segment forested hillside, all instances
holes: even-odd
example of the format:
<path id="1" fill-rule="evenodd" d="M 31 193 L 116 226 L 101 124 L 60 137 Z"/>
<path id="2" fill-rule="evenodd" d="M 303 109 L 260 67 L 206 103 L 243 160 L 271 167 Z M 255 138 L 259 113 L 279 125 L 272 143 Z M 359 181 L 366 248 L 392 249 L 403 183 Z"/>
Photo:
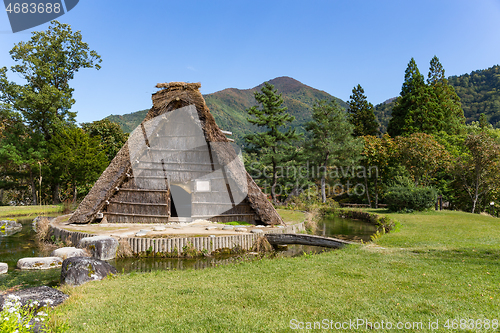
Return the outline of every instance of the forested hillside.
<path id="1" fill-rule="evenodd" d="M 481 113 L 484 113 L 487 117 L 488 121 L 496 127 L 500 127 L 500 66 L 497 65 L 485 70 L 479 70 L 459 76 L 453 76 L 449 77 L 449 82 L 454 86 L 457 93 L 461 99 L 463 111 L 467 122 L 478 121 Z"/>
<path id="2" fill-rule="evenodd" d="M 145 117 L 148 111 L 147 109 L 128 114 L 120 115 L 111 115 L 105 118 L 120 125 L 120 126 L 125 133 L 129 133 L 133 131 L 140 123 Z"/>

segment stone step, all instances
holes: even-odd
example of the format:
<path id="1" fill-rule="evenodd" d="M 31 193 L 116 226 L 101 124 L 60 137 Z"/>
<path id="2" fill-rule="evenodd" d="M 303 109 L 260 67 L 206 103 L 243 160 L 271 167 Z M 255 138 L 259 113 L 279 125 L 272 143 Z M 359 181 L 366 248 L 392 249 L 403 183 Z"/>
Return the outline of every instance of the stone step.
<path id="1" fill-rule="evenodd" d="M 24 270 L 40 270 L 61 267 L 63 260 L 61 257 L 30 257 L 24 258 L 18 260 L 17 264 L 17 268 Z"/>

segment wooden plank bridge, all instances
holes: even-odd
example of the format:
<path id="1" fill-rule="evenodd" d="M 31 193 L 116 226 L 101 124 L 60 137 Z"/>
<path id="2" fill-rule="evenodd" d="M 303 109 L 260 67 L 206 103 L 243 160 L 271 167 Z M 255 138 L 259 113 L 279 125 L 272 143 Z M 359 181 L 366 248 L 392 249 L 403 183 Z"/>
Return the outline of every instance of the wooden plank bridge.
<path id="1" fill-rule="evenodd" d="M 359 244 L 354 242 L 334 238 L 303 234 L 266 234 L 265 236 L 270 244 L 274 246 L 275 245 L 298 244 L 303 245 L 318 246 L 332 248 L 340 248 L 346 245 L 351 244 Z"/>

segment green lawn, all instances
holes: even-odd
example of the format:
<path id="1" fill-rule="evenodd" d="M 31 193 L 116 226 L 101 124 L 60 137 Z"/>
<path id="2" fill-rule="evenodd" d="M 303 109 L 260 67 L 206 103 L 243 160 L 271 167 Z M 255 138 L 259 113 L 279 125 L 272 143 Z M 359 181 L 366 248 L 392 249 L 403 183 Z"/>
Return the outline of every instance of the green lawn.
<path id="1" fill-rule="evenodd" d="M 23 216 L 35 216 L 43 214 L 46 215 L 46 214 L 61 213 L 63 209 L 63 205 L 43 205 L 39 206 L 0 206 L 0 218 L 4 217 Z"/>
<path id="2" fill-rule="evenodd" d="M 362 320 L 368 320 L 374 328 L 383 321 L 395 325 L 399 322 L 415 327 L 396 331 L 414 332 L 421 322 L 426 332 L 430 321 L 439 323 L 439 332 L 456 330 L 443 328 L 448 319 L 500 320 L 500 219 L 459 212 L 431 212 L 416 214 L 388 214 L 401 223 L 399 231 L 382 236 L 376 243 L 365 246 L 354 246 L 318 255 L 279 259 L 267 259 L 201 270 L 165 271 L 121 275 L 115 278 L 89 283 L 76 288 L 64 287 L 73 296 L 55 311 L 59 318 L 68 321 L 72 332 L 284 332 L 305 330 L 292 330 L 291 326 L 300 322 L 341 323 L 359 319 L 361 326 L 347 331 L 364 331 L 367 326 Z"/>
<path id="3" fill-rule="evenodd" d="M 291 224 L 295 224 L 303 222 L 306 218 L 306 214 L 304 212 L 292 210 L 281 209 L 277 209 L 277 211 L 280 215 L 285 223 L 289 225 Z"/>

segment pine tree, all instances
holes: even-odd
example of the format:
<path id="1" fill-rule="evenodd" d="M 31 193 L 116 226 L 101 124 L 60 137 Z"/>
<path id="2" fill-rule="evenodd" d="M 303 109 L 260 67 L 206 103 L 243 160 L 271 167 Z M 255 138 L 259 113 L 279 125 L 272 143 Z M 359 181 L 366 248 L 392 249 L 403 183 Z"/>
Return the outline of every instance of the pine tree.
<path id="1" fill-rule="evenodd" d="M 291 149 L 291 143 L 301 137 L 295 130 L 287 126 L 296 119 L 295 117 L 287 113 L 287 108 L 282 106 L 284 101 L 282 95 L 277 92 L 272 84 L 265 82 L 260 92 L 255 92 L 254 96 L 258 103 L 262 104 L 262 109 L 255 106 L 247 109 L 248 114 L 255 117 L 246 118 L 249 122 L 265 129 L 262 133 L 252 133 L 245 136 L 245 141 L 250 145 L 246 149 L 247 152 L 257 154 L 261 163 L 272 167 L 272 174 L 271 195 L 273 203 L 277 203 L 276 187 L 278 180 L 278 167 L 287 160 Z"/>
<path id="2" fill-rule="evenodd" d="M 359 84 L 351 90 L 353 94 L 350 97 L 349 106 L 348 110 L 350 123 L 354 125 L 353 136 L 363 136 L 368 135 L 377 136 L 379 133 L 379 124 L 374 113 L 374 108 L 372 104 L 367 101 L 363 88 Z"/>
<path id="3" fill-rule="evenodd" d="M 353 126 L 348 120 L 345 113 L 334 100 L 329 102 L 321 100 L 316 102 L 313 108 L 312 120 L 306 124 L 306 128 L 310 133 L 310 140 L 307 141 L 306 148 L 310 157 L 319 167 L 322 172 L 321 177 L 321 187 L 322 203 L 326 202 L 326 197 L 325 186 L 326 182 L 327 168 L 331 166 L 345 166 L 355 162 L 359 159 L 363 144 L 361 139 L 352 137 L 353 130 Z"/>

